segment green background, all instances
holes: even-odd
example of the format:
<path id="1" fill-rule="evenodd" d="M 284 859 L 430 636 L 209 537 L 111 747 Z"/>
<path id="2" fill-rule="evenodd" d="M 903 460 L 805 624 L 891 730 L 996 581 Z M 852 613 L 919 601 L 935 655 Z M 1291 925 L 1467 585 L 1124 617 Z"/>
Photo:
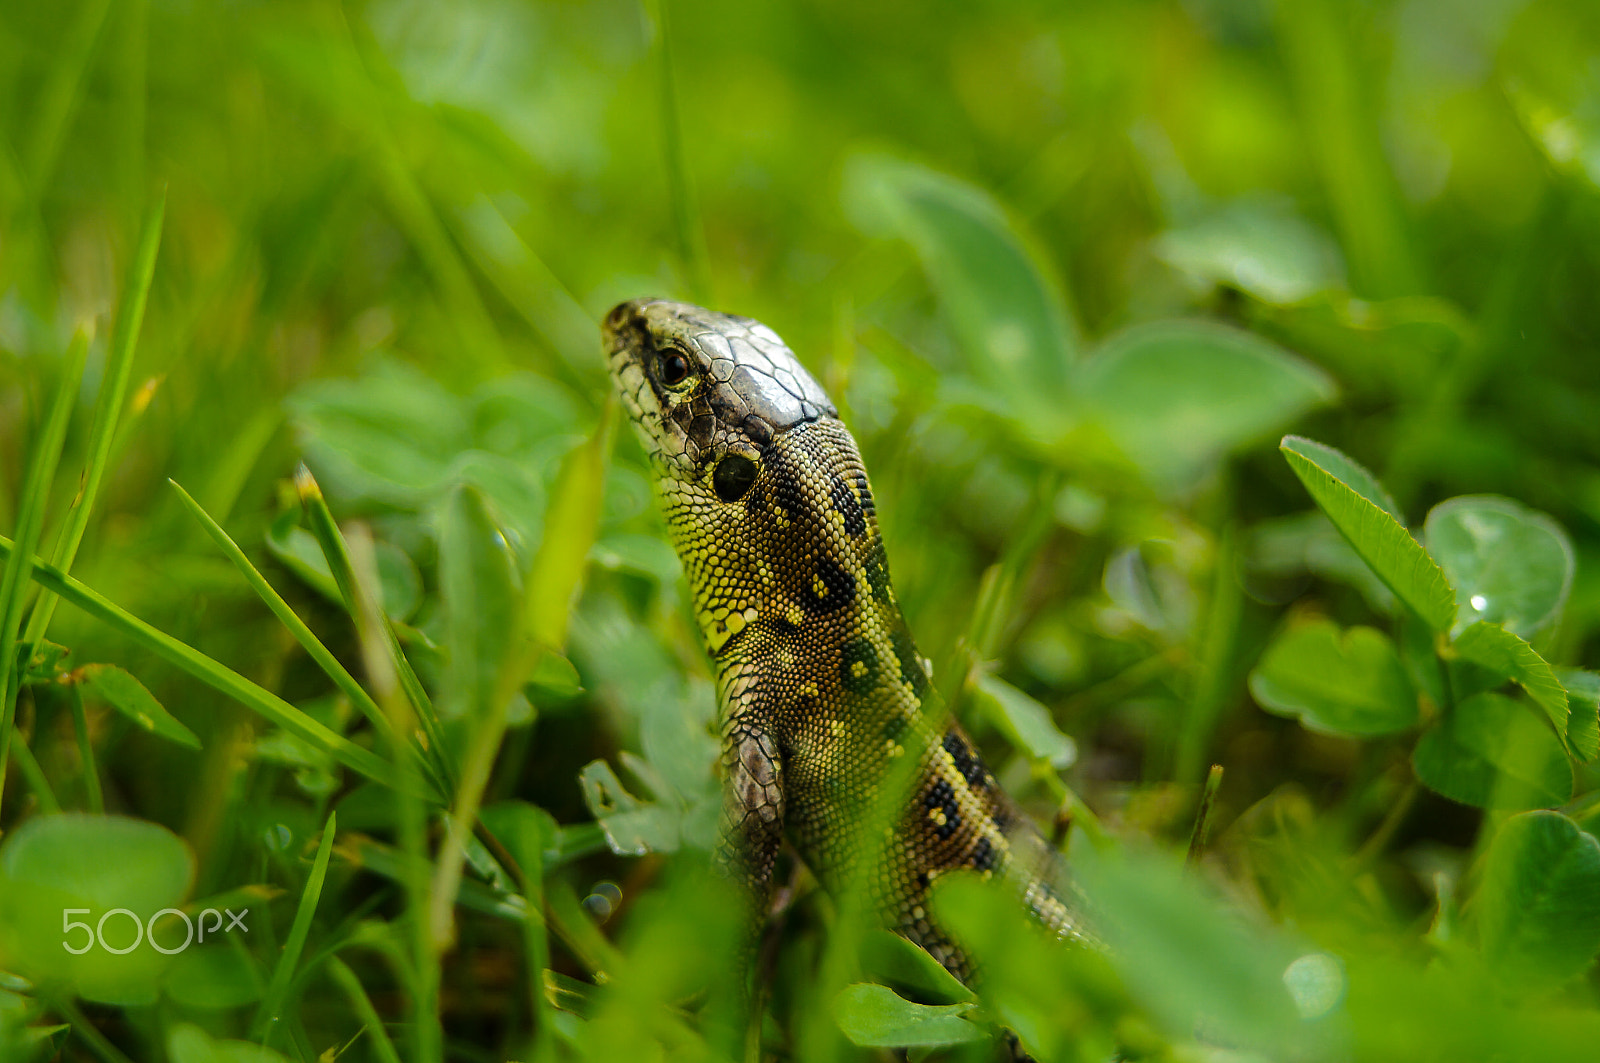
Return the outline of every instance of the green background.
<path id="1" fill-rule="evenodd" d="M 1208 764 L 1226 767 L 1199 872 L 1188 878 L 1114 862 L 1084 872 L 1141 927 L 1210 927 L 1120 940 L 1116 973 L 1087 961 L 1013 990 L 1061 1028 L 1061 1053 L 1181 1054 L 1200 1042 L 1311 1058 L 1352 1048 L 1362 1058 L 1584 1057 L 1598 1023 L 1588 951 L 1558 957 L 1508 921 L 1527 910 L 1588 943 L 1591 837 L 1550 816 L 1501 831 L 1506 809 L 1557 805 L 1586 827 L 1594 767 L 1559 750 L 1500 672 L 1436 659 L 1472 619 L 1505 623 L 1593 705 L 1600 648 L 1600 6 L 1575 0 L 1022 3 L 285 3 L 78 0 L 0 6 L 0 530 L 15 534 L 28 461 L 64 381 L 73 413 L 41 540 L 48 557 L 78 487 L 142 218 L 165 191 L 165 221 L 126 404 L 74 575 L 104 596 L 366 746 L 383 749 L 164 482 L 181 483 L 361 680 L 369 673 L 289 477 L 306 458 L 338 519 L 375 537 L 385 604 L 441 712 L 449 758 L 483 733 L 494 684 L 463 662 L 493 640 L 495 564 L 536 585 L 567 536 L 591 563 L 568 627 L 564 594 L 539 614 L 563 654 L 517 696 L 484 801 L 534 803 L 567 829 L 546 847 L 551 880 L 604 916 L 600 930 L 634 950 L 644 988 L 600 992 L 540 1051 L 603 1060 L 677 1044 L 659 1025 L 615 1019 L 692 998 L 698 977 L 670 960 L 697 941 L 678 888 L 714 834 L 714 697 L 676 562 L 662 543 L 641 449 L 622 424 L 601 470 L 571 457 L 596 430 L 609 395 L 595 323 L 619 299 L 663 294 L 758 318 L 780 333 L 834 397 L 867 459 L 899 599 L 936 678 L 1004 783 L 1046 823 L 1063 802 L 1093 832 L 1182 853 Z M 64 606 L 48 630 L 71 668 L 107 661 L 131 670 L 202 749 L 85 699 L 106 809 L 175 831 L 196 860 L 190 898 L 257 884 L 280 888 L 245 959 L 218 960 L 224 1004 L 196 1002 L 194 972 L 143 979 L 156 996 L 87 1015 L 131 1058 L 224 1059 L 209 1037 L 246 1037 L 332 808 L 340 827 L 306 956 L 406 926 L 404 891 L 357 858 L 365 839 L 400 846 L 395 806 L 329 757 L 164 663 L 119 629 Z M 1372 471 L 1419 537 L 1432 506 L 1456 495 L 1509 496 L 1512 540 L 1473 540 L 1473 514 L 1428 518 L 1425 541 L 1455 585 L 1501 589 L 1435 640 L 1322 518 L 1273 441 L 1288 430 L 1331 444 Z M 532 1058 L 533 1013 L 521 933 L 478 911 L 441 961 L 443 1037 L 454 1059 Z M 771 1050 L 852 1059 L 850 1008 L 807 997 L 840 914 L 801 878 L 773 977 Z M 16 713 L 25 758 L 7 773 L 0 831 L 91 801 L 66 686 L 25 686 Z M 1162 950 L 1237 956 L 1240 1000 L 1298 952 L 1341 955 L 1351 984 L 1340 1028 L 1282 1034 L 1283 1017 L 1206 995 L 1212 974 Z M 359 1027 L 321 959 L 308 959 L 275 1050 L 309 1059 Z M 349 961 L 410 1059 L 405 971 L 359 950 Z M 1539 763 L 1479 748 L 1459 703 L 1522 721 Z M 1212 941 L 1230 922 L 1198 879 L 1299 945 Z M 69 989 L 17 995 L 37 1023 L 72 1022 Z M 506 556 L 453 550 L 451 535 L 489 527 Z M 568 942 L 546 965 L 586 984 L 593 970 Z M 80 386 L 64 353 L 82 324 L 95 330 Z M 1574 881 L 1571 905 L 1518 890 Z M 57 1033 L 68 1059 L 100 1052 L 78 1034 Z M 1493 970 L 1534 971 L 1508 991 Z"/>

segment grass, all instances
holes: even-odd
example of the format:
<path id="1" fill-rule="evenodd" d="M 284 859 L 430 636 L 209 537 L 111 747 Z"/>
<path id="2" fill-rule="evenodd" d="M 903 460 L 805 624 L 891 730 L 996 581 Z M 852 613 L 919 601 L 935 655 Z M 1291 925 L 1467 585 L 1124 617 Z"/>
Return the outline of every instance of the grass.
<path id="1" fill-rule="evenodd" d="M 967 6 L 930 12 L 903 5 L 293 3 L 212 9 L 92 1 L 0 13 L 0 20 L 0 756 L 0 1057 L 191 1062 L 237 1058 L 251 1040 L 267 1060 L 883 1059 L 990 1059 L 1007 1027 L 1044 1059 L 1588 1058 L 1600 1029 L 1596 756 L 1600 751 L 1600 402 L 1596 22 L 1576 0 L 1543 0 L 1467 19 L 1420 4 Z M 789 856 L 758 956 L 760 1022 L 725 1011 L 742 906 L 706 868 L 719 808 L 715 695 L 686 587 L 649 494 L 649 471 L 611 396 L 594 324 L 615 301 L 652 293 L 710 302 L 773 325 L 828 388 L 862 446 L 900 602 L 941 695 L 1005 785 L 1066 851 L 1104 950 L 1052 950 L 1003 898 L 955 881 L 929 903 L 990 974 L 970 1000 L 870 931 L 855 890 L 832 898 Z M 189 911 L 200 897 L 250 910 L 250 929 L 176 954 L 61 951 L 60 910 Z"/>

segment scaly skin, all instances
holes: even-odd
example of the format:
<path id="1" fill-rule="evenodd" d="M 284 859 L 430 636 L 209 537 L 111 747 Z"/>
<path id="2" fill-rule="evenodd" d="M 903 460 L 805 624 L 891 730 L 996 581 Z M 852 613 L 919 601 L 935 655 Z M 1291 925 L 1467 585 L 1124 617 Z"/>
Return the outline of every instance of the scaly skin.
<path id="1" fill-rule="evenodd" d="M 894 596 L 869 483 L 855 443 L 826 395 L 774 332 L 755 321 L 661 300 L 637 300 L 614 307 L 602 326 L 615 384 L 651 457 L 669 532 L 688 575 L 701 628 L 714 664 L 722 707 L 724 791 L 722 862 L 748 885 L 761 911 L 770 897 L 775 860 L 784 834 L 830 893 L 865 883 L 884 923 L 923 947 L 960 978 L 972 975 L 963 956 L 928 920 L 923 904 L 930 884 L 942 872 L 962 867 L 1009 879 L 1041 921 L 1060 935 L 1073 933 L 1073 916 L 1049 885 L 1057 864 L 1050 848 L 997 784 L 960 728 L 950 722 L 936 735 L 923 706 L 931 698 L 926 661 L 919 655 Z M 909 752 L 921 758 L 887 838 L 874 839 L 866 828 L 890 767 Z"/>

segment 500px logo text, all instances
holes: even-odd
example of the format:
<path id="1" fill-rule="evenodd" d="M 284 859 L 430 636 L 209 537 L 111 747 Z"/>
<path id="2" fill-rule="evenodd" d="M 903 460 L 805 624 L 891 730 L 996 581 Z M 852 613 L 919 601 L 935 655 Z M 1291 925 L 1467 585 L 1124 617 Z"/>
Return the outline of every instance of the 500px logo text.
<path id="1" fill-rule="evenodd" d="M 112 909 L 101 915 L 95 924 L 73 919 L 77 915 L 91 915 L 93 910 L 85 908 L 63 909 L 63 948 L 70 953 L 81 956 L 98 946 L 105 951 L 119 955 L 131 952 L 147 939 L 151 947 L 164 954 L 171 955 L 182 952 L 193 943 L 203 943 L 207 934 L 228 933 L 236 929 L 249 933 L 243 919 L 249 912 L 248 907 L 236 914 L 230 909 L 205 908 L 193 920 L 186 912 L 173 908 L 161 909 L 142 922 L 137 914 L 126 908 Z M 157 940 L 157 923 L 165 916 L 176 916 L 185 927 L 185 938 L 173 948 Z M 106 933 L 108 921 L 119 916 L 131 925 L 132 941 L 125 944 L 112 944 L 107 941 Z M 122 938 L 121 923 L 112 923 L 111 928 L 118 939 Z M 72 938 L 73 931 L 82 931 L 81 944 L 75 944 Z M 228 920 L 224 926 L 224 912 Z"/>

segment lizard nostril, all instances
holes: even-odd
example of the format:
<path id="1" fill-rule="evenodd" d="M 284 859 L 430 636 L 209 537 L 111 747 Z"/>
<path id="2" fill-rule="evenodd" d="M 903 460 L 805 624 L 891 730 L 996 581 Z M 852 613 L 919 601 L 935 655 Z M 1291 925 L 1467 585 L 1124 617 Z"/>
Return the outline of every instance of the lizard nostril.
<path id="1" fill-rule="evenodd" d="M 604 320 L 604 324 L 607 329 L 615 331 L 620 328 L 637 307 L 639 301 L 629 300 L 618 304 L 609 311 Z"/>

